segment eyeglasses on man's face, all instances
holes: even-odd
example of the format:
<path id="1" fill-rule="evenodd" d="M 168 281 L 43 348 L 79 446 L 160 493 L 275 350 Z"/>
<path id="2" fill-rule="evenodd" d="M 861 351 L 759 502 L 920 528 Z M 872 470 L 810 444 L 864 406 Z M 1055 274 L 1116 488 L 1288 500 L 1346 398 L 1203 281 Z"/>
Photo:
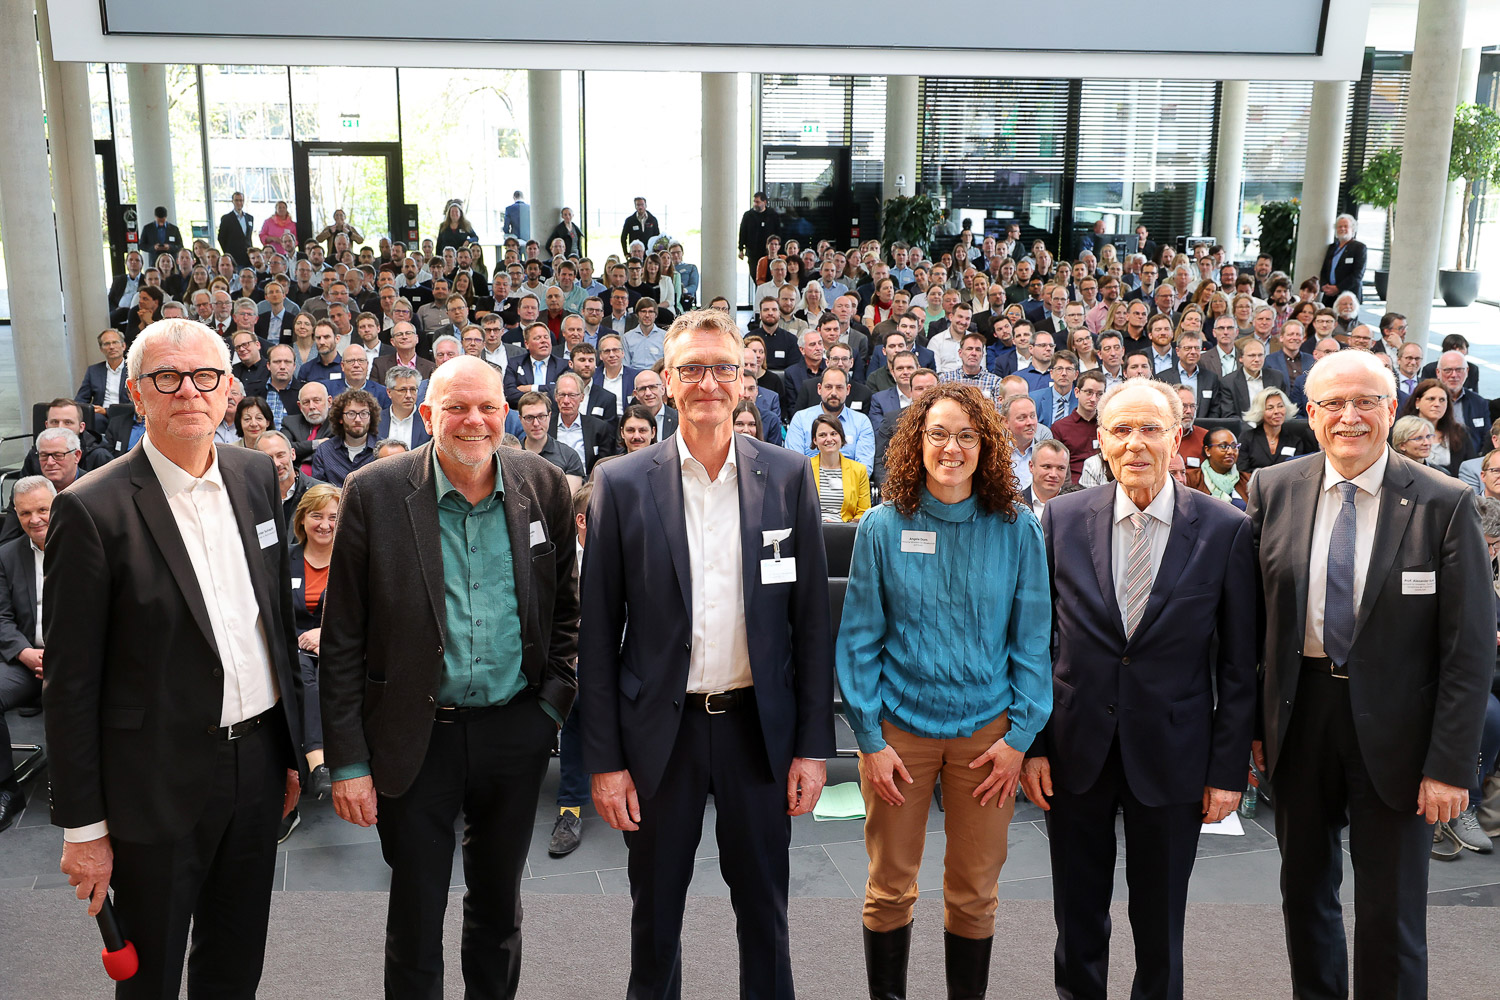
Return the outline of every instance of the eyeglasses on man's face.
<path id="1" fill-rule="evenodd" d="M 1384 395 L 1361 395 L 1348 398 L 1334 398 L 1312 401 L 1314 406 L 1332 415 L 1342 414 L 1346 407 L 1352 404 L 1358 412 L 1372 412 L 1388 397 Z"/>
<path id="2" fill-rule="evenodd" d="M 151 382 L 158 393 L 171 394 L 177 392 L 185 378 L 190 379 L 195 388 L 201 392 L 211 392 L 218 387 L 225 373 L 221 369 L 205 367 L 189 371 L 165 369 L 143 374 L 142 378 Z"/>

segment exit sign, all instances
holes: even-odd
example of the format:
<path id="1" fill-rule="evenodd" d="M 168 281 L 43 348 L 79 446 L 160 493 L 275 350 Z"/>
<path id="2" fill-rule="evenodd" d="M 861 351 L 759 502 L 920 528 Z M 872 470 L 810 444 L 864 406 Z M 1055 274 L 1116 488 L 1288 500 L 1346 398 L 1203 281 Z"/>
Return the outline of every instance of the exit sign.
<path id="1" fill-rule="evenodd" d="M 360 125 L 360 114 L 345 114 L 340 116 L 341 126 L 346 129 L 358 129 Z"/>

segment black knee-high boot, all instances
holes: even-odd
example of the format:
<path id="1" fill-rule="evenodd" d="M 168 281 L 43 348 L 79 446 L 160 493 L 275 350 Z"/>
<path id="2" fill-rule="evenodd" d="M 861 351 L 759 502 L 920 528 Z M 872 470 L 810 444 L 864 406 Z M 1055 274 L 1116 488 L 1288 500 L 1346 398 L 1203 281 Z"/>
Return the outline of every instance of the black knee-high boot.
<path id="1" fill-rule="evenodd" d="M 993 938 L 971 939 L 958 936 L 944 930 L 944 942 L 948 1000 L 983 1000 L 987 990 Z"/>
<path id="2" fill-rule="evenodd" d="M 910 923 L 904 927 L 888 932 L 876 932 L 863 927 L 865 957 L 870 1000 L 906 1000 L 907 973 L 912 927 Z"/>

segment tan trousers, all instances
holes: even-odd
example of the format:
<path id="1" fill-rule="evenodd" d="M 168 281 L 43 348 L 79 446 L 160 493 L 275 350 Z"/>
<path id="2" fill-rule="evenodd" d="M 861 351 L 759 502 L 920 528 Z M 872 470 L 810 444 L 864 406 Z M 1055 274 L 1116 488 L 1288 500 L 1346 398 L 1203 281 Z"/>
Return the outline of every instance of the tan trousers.
<path id="1" fill-rule="evenodd" d="M 991 773 L 991 765 L 970 769 L 968 765 L 1009 730 L 1008 718 L 1003 714 L 967 738 L 933 739 L 912 735 L 882 721 L 882 737 L 900 756 L 914 783 L 908 786 L 897 774 L 894 781 L 905 800 L 901 806 L 891 806 L 877 795 L 868 776 L 866 757 L 860 759 L 861 786 L 866 808 L 865 839 L 870 860 L 863 916 L 864 925 L 874 932 L 889 932 L 911 922 L 932 794 L 938 775 L 942 776 L 946 845 L 943 874 L 945 929 L 960 937 L 979 939 L 993 936 L 998 877 L 1007 855 L 1007 831 L 1014 812 L 1014 798 L 982 807 L 972 793 Z"/>

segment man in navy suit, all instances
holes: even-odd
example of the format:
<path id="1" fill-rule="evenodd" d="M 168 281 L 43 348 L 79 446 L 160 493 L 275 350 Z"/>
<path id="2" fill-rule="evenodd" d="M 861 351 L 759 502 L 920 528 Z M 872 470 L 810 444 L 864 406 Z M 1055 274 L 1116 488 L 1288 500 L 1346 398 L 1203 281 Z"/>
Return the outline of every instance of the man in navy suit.
<path id="1" fill-rule="evenodd" d="M 1027 796 L 1046 811 L 1058 932 L 1054 978 L 1059 996 L 1102 1000 L 1106 993 L 1110 924 L 1109 909 L 1116 863 L 1115 816 L 1123 808 L 1136 973 L 1130 996 L 1146 1000 L 1183 997 L 1182 947 L 1187 889 L 1201 824 L 1221 820 L 1235 808 L 1246 785 L 1256 697 L 1255 574 L 1250 521 L 1235 508 L 1173 482 L 1168 468 L 1181 440 L 1181 399 L 1165 383 L 1141 378 L 1110 388 L 1100 406 L 1098 438 L 1116 482 L 1048 501 L 1042 516 L 1053 589 L 1054 709 L 1022 770 Z"/>
<path id="2" fill-rule="evenodd" d="M 810 812 L 825 782 L 825 759 L 833 754 L 832 659 L 826 563 L 812 466 L 799 454 L 731 432 L 743 350 L 739 332 L 729 315 L 710 309 L 681 315 L 665 336 L 667 385 L 680 410 L 680 432 L 670 439 L 597 467 L 584 557 L 579 667 L 584 753 L 596 808 L 612 827 L 625 831 L 633 908 L 628 996 L 677 1000 L 681 995 L 681 927 L 707 796 L 714 795 L 721 866 L 738 919 L 741 997 L 792 998 L 787 914 L 790 817 Z"/>
<path id="3" fill-rule="evenodd" d="M 1055 419 L 1062 419 L 1070 414 L 1077 408 L 1078 398 L 1074 390 L 1074 384 L 1078 375 L 1078 363 L 1075 353 L 1064 349 L 1055 355 L 1050 370 L 1052 382 L 1043 388 L 1033 390 L 1030 394 L 1036 406 L 1038 421 L 1049 428 Z"/>
<path id="4" fill-rule="evenodd" d="M 921 367 L 915 355 L 907 350 L 893 355 L 888 365 L 895 382 L 893 387 L 873 393 L 869 414 L 872 426 L 878 433 L 882 424 L 887 420 L 895 421 L 913 397 L 911 379 Z"/>
<path id="5" fill-rule="evenodd" d="M 521 395 L 530 390 L 550 394 L 558 375 L 567 370 L 567 362 L 552 353 L 552 339 L 550 330 L 544 322 L 531 324 L 525 331 L 526 343 L 528 353 L 510 361 L 504 373 L 504 389 L 508 404 L 512 410 L 516 409 Z"/>
<path id="6" fill-rule="evenodd" d="M 97 336 L 97 343 L 105 360 L 89 366 L 75 396 L 77 402 L 90 409 L 91 425 L 97 434 L 103 430 L 105 415 L 109 406 L 129 401 L 125 383 L 126 374 L 125 357 L 126 342 L 123 334 L 113 329 L 106 329 Z"/>

